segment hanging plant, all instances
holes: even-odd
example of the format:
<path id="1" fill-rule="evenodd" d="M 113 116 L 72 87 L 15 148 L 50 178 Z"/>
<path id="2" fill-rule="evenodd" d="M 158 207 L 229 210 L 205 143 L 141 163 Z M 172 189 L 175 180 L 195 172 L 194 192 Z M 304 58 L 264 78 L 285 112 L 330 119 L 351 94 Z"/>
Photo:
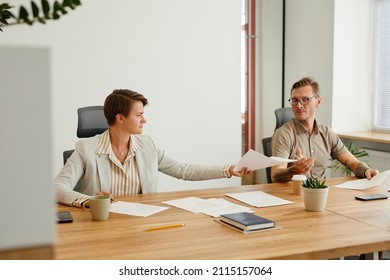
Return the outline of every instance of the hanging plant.
<path id="1" fill-rule="evenodd" d="M 2 28 L 12 25 L 21 24 L 25 24 L 32 25 L 37 22 L 45 24 L 47 20 L 57 20 L 63 15 L 67 14 L 68 10 L 72 10 L 81 5 L 81 1 L 77 0 L 64 0 L 61 4 L 59 1 L 55 1 L 51 5 L 48 0 L 41 0 L 40 6 L 33 1 L 30 1 L 31 5 L 31 9 L 29 10 L 24 6 L 20 4 L 18 15 L 16 15 L 10 11 L 14 7 L 9 5 L 8 3 L 0 3 L 0 31 L 3 31 Z"/>

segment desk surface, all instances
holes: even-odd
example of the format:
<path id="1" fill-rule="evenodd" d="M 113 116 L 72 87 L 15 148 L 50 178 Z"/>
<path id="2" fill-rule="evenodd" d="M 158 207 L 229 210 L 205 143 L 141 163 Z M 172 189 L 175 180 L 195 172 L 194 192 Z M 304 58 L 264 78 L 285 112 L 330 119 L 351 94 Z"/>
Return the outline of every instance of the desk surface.
<path id="1" fill-rule="evenodd" d="M 206 189 L 119 197 L 118 200 L 165 206 L 162 201 L 193 196 L 203 198 L 222 198 L 238 204 L 246 205 L 224 195 L 228 193 L 259 190 L 295 202 L 287 205 L 260 208 L 252 207 L 256 214 L 274 220 L 280 229 L 250 234 L 242 234 L 216 222 L 213 217 L 202 214 L 196 214 L 173 207 L 148 217 L 140 217 L 111 213 L 107 221 L 91 221 L 90 213 L 82 209 L 60 205 L 57 209 L 71 211 L 74 221 L 73 223 L 58 225 L 58 238 L 55 248 L 55 259 L 268 259 L 326 259 L 390 249 L 390 229 L 389 208 L 390 199 L 365 203 L 355 200 L 354 196 L 363 192 L 330 187 L 326 211 L 318 212 L 306 211 L 300 196 L 292 194 L 292 183 L 280 184 L 253 185 L 229 188 Z M 145 232 L 144 229 L 161 223 L 185 223 L 184 227 Z M 347 179 L 327 179 L 328 185 L 337 184 Z M 387 214 L 383 215 L 386 209 Z"/>

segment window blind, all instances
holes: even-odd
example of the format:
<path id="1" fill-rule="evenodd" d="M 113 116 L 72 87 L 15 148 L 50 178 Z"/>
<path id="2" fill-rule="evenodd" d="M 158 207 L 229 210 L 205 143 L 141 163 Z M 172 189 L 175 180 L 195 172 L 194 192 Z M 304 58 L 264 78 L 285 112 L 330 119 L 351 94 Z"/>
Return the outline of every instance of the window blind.
<path id="1" fill-rule="evenodd" d="M 376 0 L 375 14 L 374 49 L 374 101 L 373 103 L 374 121 L 373 125 L 374 129 L 385 130 L 390 130 L 390 15 L 390 0 Z"/>

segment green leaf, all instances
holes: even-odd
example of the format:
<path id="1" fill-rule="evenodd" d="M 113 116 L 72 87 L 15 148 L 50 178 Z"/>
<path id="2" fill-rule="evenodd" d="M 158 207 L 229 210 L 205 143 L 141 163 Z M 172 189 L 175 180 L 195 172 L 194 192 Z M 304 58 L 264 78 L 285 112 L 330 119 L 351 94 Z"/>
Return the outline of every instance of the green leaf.
<path id="1" fill-rule="evenodd" d="M 56 13 L 54 11 L 52 16 L 54 17 L 51 17 L 55 20 L 59 19 L 60 17 L 59 13 Z"/>
<path id="2" fill-rule="evenodd" d="M 11 12 L 7 10 L 14 7 L 6 3 L 0 3 L 0 27 L 1 27 L 13 24 L 23 24 L 23 23 L 31 25 L 35 22 L 39 22 L 45 24 L 47 20 L 52 19 L 59 19 L 63 15 L 68 13 L 67 7 L 73 9 L 78 6 L 81 5 L 81 1 L 77 0 L 63 0 L 63 3 L 61 5 L 60 0 L 54 2 L 52 7 L 48 0 L 41 0 L 41 7 L 37 5 L 35 0 L 30 0 L 31 8 L 30 13 L 24 6 L 20 5 L 18 17 Z M 15 21 L 11 23 L 7 20 L 11 18 L 15 19 Z M 0 31 L 4 31 L 1 28 Z M 32 15 L 28 14 L 31 13 Z"/>
<path id="3" fill-rule="evenodd" d="M 35 2 L 31 1 L 31 7 L 33 15 L 34 18 L 38 18 L 39 14 L 39 8 Z"/>
<path id="4" fill-rule="evenodd" d="M 55 1 L 54 4 L 54 13 L 58 14 L 60 11 L 63 15 L 67 13 L 66 11 L 61 4 L 57 1 Z"/>
<path id="5" fill-rule="evenodd" d="M 7 9 L 11 9 L 13 7 L 11 6 L 7 3 L 3 3 L 1 4 L 0 5 L 0 11 L 7 10 Z"/>
<path id="6" fill-rule="evenodd" d="M 19 17 L 19 19 L 28 20 L 28 14 L 29 16 L 28 12 L 24 6 L 20 6 L 19 15 L 18 19 Z"/>
<path id="7" fill-rule="evenodd" d="M 39 17 L 37 18 L 38 22 L 39 22 L 43 24 L 46 24 L 46 22 L 45 18 L 41 17 Z"/>
<path id="8" fill-rule="evenodd" d="M 69 7 L 73 9 L 72 2 L 71 0 L 64 0 L 62 4 L 63 7 Z"/>
<path id="9" fill-rule="evenodd" d="M 302 186 L 306 188 L 319 189 L 327 188 L 328 186 L 324 183 L 326 183 L 325 179 L 322 183 L 319 178 L 310 177 L 306 179 L 307 180 L 303 182 Z"/>
<path id="10" fill-rule="evenodd" d="M 50 19 L 50 5 L 48 1 L 46 0 L 41 0 L 41 2 L 43 13 L 46 19 Z"/>
<path id="11" fill-rule="evenodd" d="M 3 16 L 5 19 L 16 18 L 10 11 L 7 10 L 3 12 Z"/>

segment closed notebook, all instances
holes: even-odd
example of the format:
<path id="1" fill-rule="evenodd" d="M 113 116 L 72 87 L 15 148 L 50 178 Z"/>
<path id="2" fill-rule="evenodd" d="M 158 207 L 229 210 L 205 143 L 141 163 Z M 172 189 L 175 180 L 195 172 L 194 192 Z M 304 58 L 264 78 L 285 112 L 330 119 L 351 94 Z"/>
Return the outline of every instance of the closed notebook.
<path id="1" fill-rule="evenodd" d="M 268 219 L 259 216 L 252 213 L 242 212 L 238 212 L 240 213 L 223 214 L 219 217 L 221 221 L 235 226 L 246 230 L 255 230 L 260 229 L 271 228 L 275 226 L 274 222 Z"/>

